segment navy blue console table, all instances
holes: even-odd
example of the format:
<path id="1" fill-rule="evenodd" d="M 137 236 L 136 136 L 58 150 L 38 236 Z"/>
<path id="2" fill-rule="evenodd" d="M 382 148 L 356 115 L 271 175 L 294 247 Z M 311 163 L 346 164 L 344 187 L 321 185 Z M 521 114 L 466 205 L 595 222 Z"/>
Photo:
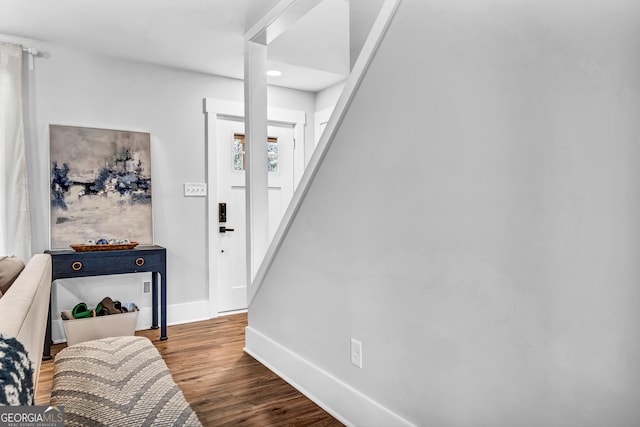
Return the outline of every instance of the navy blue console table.
<path id="1" fill-rule="evenodd" d="M 166 248 L 159 246 L 153 245 L 151 246 L 139 246 L 133 249 L 124 250 L 78 252 L 71 250 L 50 250 L 44 252 L 51 255 L 52 263 L 52 282 L 58 279 L 145 272 L 152 272 L 152 329 L 158 329 L 158 282 L 160 277 L 160 340 L 167 340 L 166 303 Z M 45 339 L 44 358 L 50 360 L 51 332 L 51 301 L 49 307 L 49 314 Z"/>

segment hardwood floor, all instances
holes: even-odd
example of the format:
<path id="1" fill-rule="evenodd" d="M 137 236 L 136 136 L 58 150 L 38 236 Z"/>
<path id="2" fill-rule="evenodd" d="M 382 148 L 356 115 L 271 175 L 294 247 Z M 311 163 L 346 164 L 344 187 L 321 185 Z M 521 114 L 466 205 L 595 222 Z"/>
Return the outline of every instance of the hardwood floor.
<path id="1" fill-rule="evenodd" d="M 211 320 L 168 327 L 168 341 L 159 341 L 158 330 L 137 331 L 136 335 L 149 337 L 163 357 L 174 379 L 204 426 L 210 426 L 341 426 L 342 424 L 250 356 L 243 352 L 244 342 L 244 329 L 247 324 L 247 313 L 220 317 Z M 41 368 L 36 399 L 36 405 L 46 405 L 49 401 L 53 371 L 53 361 L 43 361 Z M 60 351 L 66 344 L 52 345 L 52 356 Z"/>

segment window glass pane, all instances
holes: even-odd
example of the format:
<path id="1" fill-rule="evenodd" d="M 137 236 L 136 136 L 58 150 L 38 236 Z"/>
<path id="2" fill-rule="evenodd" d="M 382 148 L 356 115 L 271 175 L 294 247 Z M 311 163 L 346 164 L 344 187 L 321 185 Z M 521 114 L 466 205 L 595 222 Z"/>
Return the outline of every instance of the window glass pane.
<path id="1" fill-rule="evenodd" d="M 244 135 L 234 135 L 232 150 L 232 171 L 242 171 L 245 169 L 244 164 L 244 153 L 245 155 L 244 146 Z"/>
<path id="2" fill-rule="evenodd" d="M 270 139 L 267 144 L 268 168 L 268 172 L 278 172 L 278 157 L 279 159 L 278 151 L 278 147 L 277 140 L 272 140 Z"/>
<path id="3" fill-rule="evenodd" d="M 245 135 L 235 134 L 232 146 L 232 171 L 245 171 Z M 267 168 L 268 172 L 278 172 L 278 162 L 279 158 L 277 138 L 268 138 L 267 145 Z"/>

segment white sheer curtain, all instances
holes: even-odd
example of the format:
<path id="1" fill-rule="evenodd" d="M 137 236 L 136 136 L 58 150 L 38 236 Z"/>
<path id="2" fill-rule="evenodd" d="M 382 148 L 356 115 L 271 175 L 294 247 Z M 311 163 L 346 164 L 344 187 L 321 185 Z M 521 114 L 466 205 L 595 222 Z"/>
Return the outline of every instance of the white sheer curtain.
<path id="1" fill-rule="evenodd" d="M 23 53 L 22 46 L 0 42 L 0 255 L 15 255 L 26 263 L 31 256 L 31 237 L 26 164 L 23 116 Z"/>

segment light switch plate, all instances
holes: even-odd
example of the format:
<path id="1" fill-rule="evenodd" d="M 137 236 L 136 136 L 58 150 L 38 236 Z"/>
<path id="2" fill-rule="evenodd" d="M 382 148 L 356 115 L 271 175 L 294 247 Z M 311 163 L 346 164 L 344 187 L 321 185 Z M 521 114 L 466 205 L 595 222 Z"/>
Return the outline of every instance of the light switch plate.
<path id="1" fill-rule="evenodd" d="M 207 183 L 184 183 L 184 197 L 203 197 L 207 196 Z"/>

